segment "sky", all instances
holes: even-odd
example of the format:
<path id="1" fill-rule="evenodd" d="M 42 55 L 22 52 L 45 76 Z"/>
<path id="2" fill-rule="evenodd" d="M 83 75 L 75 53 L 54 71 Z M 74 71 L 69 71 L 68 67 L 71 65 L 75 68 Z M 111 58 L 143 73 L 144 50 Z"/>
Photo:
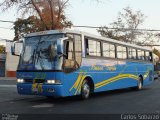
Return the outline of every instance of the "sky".
<path id="1" fill-rule="evenodd" d="M 122 11 L 122 9 L 128 6 L 134 10 L 134 11 L 138 11 L 140 10 L 146 17 L 146 18 L 142 26 L 140 26 L 141 28 L 150 29 L 160 29 L 160 0 L 103 0 L 99 3 L 93 0 L 70 0 L 70 3 L 66 10 L 66 14 L 67 18 L 71 20 L 75 26 L 83 25 L 88 26 L 102 26 L 106 25 L 107 26 L 111 23 L 117 18 L 118 12 Z M 14 37 L 14 30 L 12 29 L 5 29 L 1 28 L 2 27 L 9 28 L 13 28 L 13 25 L 9 23 L 4 23 L 0 22 L 0 33 L 0 38 L 12 40 Z M 4 20 L 15 21 L 21 15 L 18 15 L 16 10 L 15 9 L 11 9 L 5 12 L 0 12 L 0 20 Z M 73 28 L 71 29 L 79 30 L 91 33 L 98 35 L 96 29 L 78 28 Z M 0 2 L 2 1 L 4 0 L 0 0 Z M 0 44 L 2 43 L 1 41 Z"/>

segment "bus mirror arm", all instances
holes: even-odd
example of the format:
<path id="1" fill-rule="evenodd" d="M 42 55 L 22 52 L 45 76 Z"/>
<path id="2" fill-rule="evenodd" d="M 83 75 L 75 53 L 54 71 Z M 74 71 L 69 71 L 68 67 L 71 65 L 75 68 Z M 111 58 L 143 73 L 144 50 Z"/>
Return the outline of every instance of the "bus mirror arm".
<path id="1" fill-rule="evenodd" d="M 23 41 L 14 41 L 11 45 L 10 50 L 11 48 L 11 54 L 15 56 L 20 56 L 23 45 Z M 20 47 L 21 47 L 21 48 L 20 49 Z M 18 50 L 18 51 L 17 52 L 17 50 Z"/>
<path id="2" fill-rule="evenodd" d="M 63 53 L 59 52 L 58 54 L 59 56 L 57 57 L 61 58 L 62 56 L 67 57 L 67 55 Z"/>
<path id="3" fill-rule="evenodd" d="M 11 46 L 11 54 L 15 56 L 21 56 L 18 54 L 16 54 L 15 49 L 16 42 L 17 43 L 19 42 L 15 41 L 14 41 Z"/>

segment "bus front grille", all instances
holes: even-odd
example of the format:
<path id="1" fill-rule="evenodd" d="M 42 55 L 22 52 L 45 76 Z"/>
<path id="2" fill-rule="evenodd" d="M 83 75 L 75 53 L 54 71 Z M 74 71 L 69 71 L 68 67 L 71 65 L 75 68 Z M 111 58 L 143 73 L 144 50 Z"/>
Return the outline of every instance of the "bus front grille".
<path id="1" fill-rule="evenodd" d="M 25 79 L 25 83 L 44 83 L 46 81 L 43 79 L 34 79 L 36 80 L 30 79 Z"/>
<path id="2" fill-rule="evenodd" d="M 34 82 L 37 83 L 44 83 L 45 80 L 43 79 L 35 79 Z"/>

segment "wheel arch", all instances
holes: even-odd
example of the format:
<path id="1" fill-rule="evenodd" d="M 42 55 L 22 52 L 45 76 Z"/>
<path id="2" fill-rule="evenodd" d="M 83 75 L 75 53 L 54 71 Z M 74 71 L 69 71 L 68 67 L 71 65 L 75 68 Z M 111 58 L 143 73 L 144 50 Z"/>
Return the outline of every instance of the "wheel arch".
<path id="1" fill-rule="evenodd" d="M 95 85 L 94 87 L 94 82 L 91 76 L 86 76 L 84 80 L 88 80 L 87 81 L 91 88 L 91 92 L 93 93 L 94 91 Z"/>

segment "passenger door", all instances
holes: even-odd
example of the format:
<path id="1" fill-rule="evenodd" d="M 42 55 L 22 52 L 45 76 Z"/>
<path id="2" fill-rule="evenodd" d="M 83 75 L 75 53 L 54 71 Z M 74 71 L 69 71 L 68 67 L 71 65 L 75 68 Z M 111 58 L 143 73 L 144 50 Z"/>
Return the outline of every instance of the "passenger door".
<path id="1" fill-rule="evenodd" d="M 63 63 L 63 68 L 64 72 L 68 73 L 72 72 L 76 70 L 80 67 L 82 59 L 82 46 L 81 37 L 78 35 L 73 35 L 73 37 L 72 35 L 73 39 L 71 38 L 64 41 L 64 51 L 65 55 Z"/>

